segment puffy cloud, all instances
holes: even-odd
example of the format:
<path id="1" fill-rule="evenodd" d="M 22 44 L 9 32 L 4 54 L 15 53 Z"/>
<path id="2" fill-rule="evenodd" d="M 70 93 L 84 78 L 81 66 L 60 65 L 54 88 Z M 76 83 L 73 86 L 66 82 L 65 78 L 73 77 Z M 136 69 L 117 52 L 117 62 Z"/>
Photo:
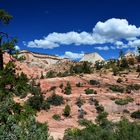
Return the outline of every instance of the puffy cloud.
<path id="1" fill-rule="evenodd" d="M 15 48 L 16 50 L 20 50 L 20 47 L 16 45 Z"/>
<path id="2" fill-rule="evenodd" d="M 139 36 L 140 36 L 140 28 L 138 28 L 134 25 L 129 24 L 131 25 L 129 25 L 128 21 L 125 19 L 119 19 L 114 18 L 110 19 L 104 22 L 99 21 L 95 26 L 95 29 L 94 27 L 93 32 L 100 34 L 101 36 L 105 36 L 109 38 L 119 39 L 122 38 L 126 39 L 129 38 L 133 38 Z"/>
<path id="3" fill-rule="evenodd" d="M 102 47 L 95 47 L 95 49 L 102 50 L 106 51 L 110 49 L 108 46 L 104 46 Z"/>
<path id="4" fill-rule="evenodd" d="M 130 41 L 129 41 L 128 45 L 135 48 L 136 47 L 140 46 L 140 39 L 136 39 L 138 40 Z"/>
<path id="5" fill-rule="evenodd" d="M 70 51 L 66 51 L 64 55 L 60 57 L 72 59 L 79 59 L 83 57 L 84 56 L 84 52 L 78 53 L 74 53 Z"/>
<path id="6" fill-rule="evenodd" d="M 128 46 L 121 41 L 119 40 L 123 39 L 127 41 L 131 41 L 131 42 L 137 39 L 140 35 L 140 28 L 138 28 L 134 25 L 129 24 L 127 20 L 125 19 L 121 19 L 111 18 L 113 19 L 109 19 L 104 22 L 99 21 L 95 26 L 93 29 L 93 32 L 89 33 L 84 31 L 80 33 L 72 31 L 71 32 L 63 33 L 57 33 L 55 32 L 50 34 L 42 39 L 36 39 L 32 41 L 30 41 L 26 43 L 25 42 L 23 43 L 29 47 L 36 48 L 52 49 L 58 47 L 61 45 L 68 45 L 72 44 L 77 45 L 91 45 L 100 44 L 111 43 L 111 44 L 116 46 L 116 48 L 127 48 Z M 103 50 L 107 50 L 108 49 L 107 47 L 103 47 L 102 51 Z M 99 48 L 95 48 L 101 50 L 100 46 Z"/>

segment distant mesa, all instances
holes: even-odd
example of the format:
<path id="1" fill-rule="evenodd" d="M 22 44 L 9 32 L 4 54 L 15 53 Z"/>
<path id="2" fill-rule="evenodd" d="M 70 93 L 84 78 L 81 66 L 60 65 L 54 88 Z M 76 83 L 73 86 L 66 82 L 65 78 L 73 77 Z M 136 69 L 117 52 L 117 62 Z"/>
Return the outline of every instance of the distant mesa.
<path id="1" fill-rule="evenodd" d="M 95 52 L 96 53 L 91 53 L 85 54 L 81 60 L 79 61 L 87 61 L 91 63 L 95 64 L 96 61 L 104 61 L 104 58 L 97 53 Z"/>

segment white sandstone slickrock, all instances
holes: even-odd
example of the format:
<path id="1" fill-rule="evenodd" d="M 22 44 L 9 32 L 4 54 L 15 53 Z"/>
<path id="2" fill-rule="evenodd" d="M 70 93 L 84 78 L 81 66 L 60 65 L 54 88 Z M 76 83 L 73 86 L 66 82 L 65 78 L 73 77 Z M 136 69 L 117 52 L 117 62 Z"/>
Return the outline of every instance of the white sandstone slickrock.
<path id="1" fill-rule="evenodd" d="M 79 61 L 87 61 L 93 63 L 94 65 L 96 61 L 104 61 L 104 58 L 99 55 L 99 54 L 95 52 L 96 53 L 89 53 L 84 55 L 83 58 Z"/>

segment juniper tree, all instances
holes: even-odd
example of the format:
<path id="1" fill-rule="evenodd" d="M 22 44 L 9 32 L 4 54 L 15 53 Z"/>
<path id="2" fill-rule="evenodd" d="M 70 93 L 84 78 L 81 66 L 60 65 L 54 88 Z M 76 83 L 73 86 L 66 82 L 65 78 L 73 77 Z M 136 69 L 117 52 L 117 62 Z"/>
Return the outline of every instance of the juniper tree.
<path id="1" fill-rule="evenodd" d="M 9 37 L 9 35 L 5 32 L 0 32 L 0 70 L 3 70 L 3 54 L 5 50 L 9 51 L 10 54 L 14 49 L 15 43 L 17 42 L 16 38 L 13 38 Z M 12 17 L 9 13 L 2 9 L 0 9 L 0 24 L 5 25 L 9 24 L 9 23 L 12 18 Z"/>

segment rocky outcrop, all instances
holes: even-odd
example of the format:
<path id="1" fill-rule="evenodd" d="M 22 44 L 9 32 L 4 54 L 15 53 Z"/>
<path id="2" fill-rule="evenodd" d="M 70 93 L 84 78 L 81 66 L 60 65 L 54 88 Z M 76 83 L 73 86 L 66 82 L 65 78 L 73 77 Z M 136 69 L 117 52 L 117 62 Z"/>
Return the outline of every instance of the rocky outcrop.
<path id="1" fill-rule="evenodd" d="M 79 61 L 87 61 L 93 63 L 94 65 L 96 61 L 104 61 L 104 57 L 103 59 L 99 54 L 95 52 L 96 53 L 93 53 L 85 54 L 81 60 Z"/>
<path id="2" fill-rule="evenodd" d="M 38 53 L 34 52 L 30 52 L 26 50 L 24 50 L 20 52 L 19 57 L 24 56 L 25 58 L 25 60 L 24 61 L 30 66 L 28 67 L 37 66 L 41 68 L 46 68 L 51 65 L 54 64 L 55 64 L 61 61 L 67 61 L 67 59 L 56 56 L 45 54 Z"/>

